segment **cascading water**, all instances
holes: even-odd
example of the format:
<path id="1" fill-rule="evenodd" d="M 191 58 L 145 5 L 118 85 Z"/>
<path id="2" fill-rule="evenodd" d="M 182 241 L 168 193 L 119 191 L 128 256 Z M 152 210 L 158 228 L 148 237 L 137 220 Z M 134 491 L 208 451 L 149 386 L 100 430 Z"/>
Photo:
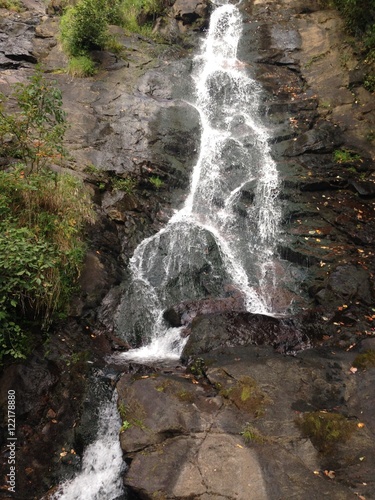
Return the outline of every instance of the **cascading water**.
<path id="1" fill-rule="evenodd" d="M 270 154 L 268 133 L 259 118 L 260 93 L 262 88 L 249 77 L 246 66 L 236 58 L 237 47 L 241 34 L 242 21 L 240 12 L 235 5 L 227 4 L 217 8 L 211 16 L 210 29 L 201 54 L 195 58 L 194 80 L 196 91 L 196 101 L 194 105 L 200 113 L 202 130 L 200 155 L 192 175 L 190 192 L 182 209 L 173 216 L 165 228 L 139 245 L 130 262 L 131 278 L 121 305 L 117 320 L 118 330 L 132 340 L 148 342 L 148 346 L 125 353 L 128 359 L 147 358 L 179 357 L 183 344 L 179 329 L 168 327 L 163 320 L 163 310 L 182 301 L 224 296 L 226 286 L 230 285 L 240 290 L 244 298 L 247 310 L 255 313 L 278 314 L 272 307 L 272 297 L 275 287 L 275 246 L 280 217 L 280 210 L 276 199 L 278 191 L 278 173 Z"/>
<path id="2" fill-rule="evenodd" d="M 122 452 L 119 441 L 119 432 L 121 424 L 116 404 L 117 398 L 117 393 L 114 393 L 111 403 L 102 407 L 99 416 L 98 435 L 98 439 L 93 443 L 88 446 L 84 453 L 82 461 L 82 470 L 75 478 L 62 484 L 54 494 L 51 500 L 81 500 L 85 499 L 94 500 L 119 500 L 124 498 L 124 490 L 121 476 L 124 469 L 124 464 L 122 456 Z"/>

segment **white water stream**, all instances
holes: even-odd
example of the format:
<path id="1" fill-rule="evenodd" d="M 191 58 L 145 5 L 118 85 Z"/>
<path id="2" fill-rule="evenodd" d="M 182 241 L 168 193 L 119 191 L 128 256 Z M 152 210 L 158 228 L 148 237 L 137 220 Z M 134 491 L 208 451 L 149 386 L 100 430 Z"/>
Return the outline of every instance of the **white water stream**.
<path id="1" fill-rule="evenodd" d="M 163 311 L 180 302 L 210 297 L 222 297 L 226 286 L 233 286 L 243 294 L 248 312 L 278 315 L 271 305 L 276 286 L 275 269 L 275 248 L 281 212 L 276 199 L 278 192 L 278 172 L 270 155 L 269 136 L 259 117 L 260 87 L 248 74 L 246 66 L 237 59 L 237 48 L 242 28 L 242 17 L 236 6 L 227 4 L 217 8 L 211 16 L 209 32 L 200 55 L 195 58 L 193 75 L 196 92 L 196 102 L 192 104 L 200 113 L 202 132 L 199 158 L 193 171 L 190 192 L 182 209 L 175 213 L 165 228 L 139 244 L 130 262 L 131 277 L 117 318 L 118 332 L 147 345 L 124 354 L 125 358 L 136 360 L 170 358 L 178 359 L 184 344 L 179 329 L 168 327 L 163 319 Z"/>
<path id="2" fill-rule="evenodd" d="M 237 59 L 237 46 L 241 35 L 242 19 L 236 6 L 228 4 L 217 8 L 211 16 L 210 29 L 200 55 L 195 58 L 194 78 L 196 93 L 194 105 L 200 114 L 202 131 L 199 159 L 193 171 L 190 191 L 183 208 L 174 215 L 165 228 L 139 244 L 130 262 L 130 279 L 117 322 L 119 332 L 147 341 L 145 346 L 121 355 L 127 359 L 140 360 L 179 359 L 185 340 L 181 337 L 179 328 L 168 328 L 163 319 L 163 310 L 186 300 L 197 300 L 208 296 L 222 297 L 226 286 L 233 286 L 244 294 L 247 310 L 255 313 L 278 314 L 273 308 L 272 299 L 276 289 L 275 266 L 275 244 L 277 239 L 280 213 L 276 198 L 278 193 L 278 173 L 271 157 L 268 143 L 269 137 L 259 118 L 260 86 L 248 76 L 247 67 Z M 120 424 L 114 399 L 110 406 L 103 408 L 100 414 L 98 439 L 85 450 L 81 472 L 74 479 L 63 484 L 55 494 L 52 500 L 114 500 L 123 496 L 121 477 L 123 464 L 118 435 Z"/>
<path id="3" fill-rule="evenodd" d="M 117 394 L 115 391 L 110 404 L 105 404 L 101 409 L 99 415 L 98 432 L 98 436 L 97 440 L 88 446 L 84 452 L 81 471 L 75 478 L 60 485 L 56 493 L 52 496 L 51 500 L 114 500 L 123 498 L 124 490 L 121 476 L 124 469 L 124 464 L 119 439 L 119 434 L 121 423 L 117 408 Z"/>

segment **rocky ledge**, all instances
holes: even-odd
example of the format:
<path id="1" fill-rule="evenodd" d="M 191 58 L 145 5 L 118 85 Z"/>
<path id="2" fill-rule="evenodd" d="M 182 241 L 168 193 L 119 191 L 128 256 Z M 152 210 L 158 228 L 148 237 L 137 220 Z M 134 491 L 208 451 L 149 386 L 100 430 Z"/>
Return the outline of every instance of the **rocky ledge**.
<path id="1" fill-rule="evenodd" d="M 371 403 L 375 373 L 374 369 L 364 370 L 353 367 L 361 358 L 355 353 L 324 348 L 303 351 L 297 356 L 282 356 L 267 345 L 216 349 L 195 360 L 186 371 L 182 367 L 138 372 L 133 364 L 131 374 L 124 374 L 117 385 L 120 413 L 130 426 L 119 435 L 128 468 L 124 480 L 131 498 L 151 499 L 220 498 L 250 500 L 289 498 L 336 499 L 373 498 L 375 486 L 372 472 L 375 464 L 374 441 L 374 421 Z"/>

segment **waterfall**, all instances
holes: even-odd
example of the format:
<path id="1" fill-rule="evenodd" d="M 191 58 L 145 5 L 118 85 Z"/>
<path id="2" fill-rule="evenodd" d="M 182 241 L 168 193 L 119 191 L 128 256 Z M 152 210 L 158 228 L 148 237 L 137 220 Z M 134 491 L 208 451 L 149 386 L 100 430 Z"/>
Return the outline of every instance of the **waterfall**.
<path id="1" fill-rule="evenodd" d="M 144 240 L 136 249 L 130 263 L 130 278 L 117 316 L 117 330 L 130 340 L 148 342 L 146 346 L 126 353 L 126 357 L 132 359 L 179 357 L 184 343 L 179 329 L 169 328 L 163 319 L 163 311 L 175 304 L 188 300 L 197 300 L 207 297 L 223 297 L 226 285 L 233 286 L 242 293 L 248 311 L 272 315 L 280 313 L 272 308 L 272 298 L 276 288 L 275 249 L 280 218 L 280 209 L 277 200 L 279 180 L 276 166 L 270 155 L 269 136 L 259 117 L 261 88 L 249 75 L 247 66 L 236 58 L 242 27 L 241 15 L 236 5 L 226 4 L 216 8 L 211 17 L 210 28 L 201 52 L 194 60 L 195 102 L 191 103 L 199 111 L 202 131 L 199 157 L 192 174 L 190 190 L 183 208 L 174 214 L 167 225 L 155 235 Z"/>
<path id="2" fill-rule="evenodd" d="M 82 468 L 75 478 L 60 485 L 56 493 L 53 495 L 51 500 L 81 500 L 85 499 L 96 500 L 119 500 L 124 498 L 124 490 L 122 482 L 122 474 L 124 470 L 124 463 L 122 457 L 122 452 L 119 441 L 119 432 L 121 425 L 116 403 L 118 394 L 114 392 L 111 402 L 104 405 L 101 409 L 99 415 L 98 436 L 97 440 L 88 446 L 84 453 L 82 461 Z"/>

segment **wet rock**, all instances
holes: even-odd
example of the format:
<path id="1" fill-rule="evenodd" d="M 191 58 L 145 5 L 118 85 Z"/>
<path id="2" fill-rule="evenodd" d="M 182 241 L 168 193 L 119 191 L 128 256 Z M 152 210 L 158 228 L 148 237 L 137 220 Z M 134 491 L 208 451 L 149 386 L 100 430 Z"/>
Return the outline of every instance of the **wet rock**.
<path id="1" fill-rule="evenodd" d="M 302 343 L 302 336 L 294 324 L 286 320 L 282 320 L 258 314 L 254 314 L 246 313 L 219 313 L 206 316 L 197 316 L 193 321 L 191 328 L 191 333 L 182 354 L 182 359 L 186 361 L 207 352 L 224 347 L 245 346 L 251 344 L 260 345 L 264 344 L 269 345 L 273 345 L 282 349 L 287 350 L 295 348 Z"/>
<path id="2" fill-rule="evenodd" d="M 360 301 L 366 304 L 371 304 L 372 300 L 372 295 L 368 272 L 360 266 L 348 265 L 343 265 L 336 268 L 329 276 L 324 288 L 317 293 L 316 297 L 321 304 L 326 307 L 334 308 L 357 301 Z"/>
<path id="3" fill-rule="evenodd" d="M 163 315 L 164 319 L 169 322 L 171 326 L 175 327 L 184 326 L 189 326 L 196 316 L 209 315 L 217 313 L 234 312 L 244 312 L 246 309 L 243 296 L 240 293 L 237 297 L 213 298 L 197 301 L 187 301 L 172 307 L 165 311 Z"/>
<path id="4" fill-rule="evenodd" d="M 289 142 L 284 153 L 287 156 L 298 156 L 305 153 L 329 153 L 331 152 L 342 143 L 342 139 L 340 135 L 340 130 L 336 127 L 328 122 L 320 122 L 315 128 L 302 134 L 294 140 Z"/>

